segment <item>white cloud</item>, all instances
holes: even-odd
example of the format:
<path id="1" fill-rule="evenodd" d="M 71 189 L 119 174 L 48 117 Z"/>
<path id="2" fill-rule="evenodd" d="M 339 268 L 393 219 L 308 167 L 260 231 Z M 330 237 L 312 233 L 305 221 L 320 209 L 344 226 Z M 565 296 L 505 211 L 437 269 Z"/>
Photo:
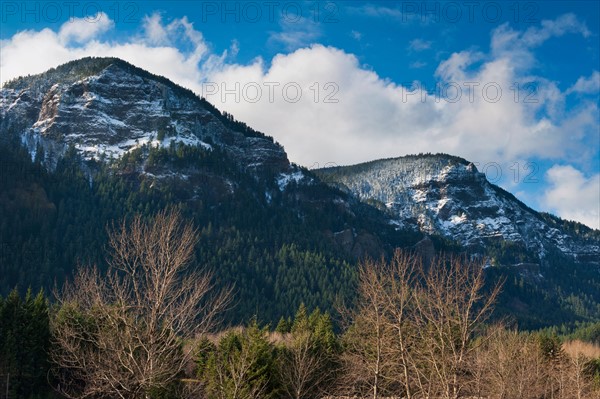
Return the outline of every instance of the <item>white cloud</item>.
<path id="1" fill-rule="evenodd" d="M 417 51 L 417 52 L 426 50 L 430 48 L 432 44 L 432 41 L 428 41 L 418 38 L 415 39 L 409 42 L 408 49 L 413 51 Z"/>
<path id="2" fill-rule="evenodd" d="M 202 83 L 208 81 L 231 88 L 257 82 L 262 88 L 262 98 L 256 102 L 218 94 L 208 99 L 238 118 L 274 137 L 285 145 L 292 160 L 306 165 L 331 161 L 343 164 L 390 156 L 429 151 L 445 151 L 483 162 L 501 161 L 527 157 L 577 159 L 582 162 L 594 155 L 589 142 L 598 126 L 596 103 L 587 104 L 570 111 L 564 110 L 564 95 L 553 82 L 522 73 L 514 67 L 514 57 L 504 51 L 490 54 L 467 51 L 454 53 L 438 65 L 436 75 L 447 92 L 431 86 L 421 93 L 409 94 L 409 89 L 379 77 L 376 73 L 361 66 L 355 56 L 335 48 L 316 45 L 277 55 L 269 64 L 259 58 L 246 66 L 228 62 L 228 54 L 237 52 L 237 43 L 220 55 L 211 53 L 202 35 L 185 17 L 165 23 L 158 13 L 145 18 L 141 34 L 119 44 L 96 40 L 105 29 L 90 29 L 85 43 L 73 48 L 62 41 L 60 35 L 70 25 L 64 24 L 58 34 L 50 30 L 22 32 L 2 42 L 2 81 L 22 74 L 42 72 L 61 63 L 87 55 L 116 56 L 171 79 L 202 94 Z M 555 23 L 543 22 L 540 28 L 529 28 L 528 33 L 516 32 L 503 25 L 492 33 L 498 50 L 501 37 L 529 36 L 534 43 L 579 25 L 573 19 L 560 17 Z M 314 36 L 311 32 L 318 28 L 309 21 L 282 25 L 284 36 L 273 36 L 293 47 Z M 282 86 L 298 83 L 302 89 L 302 99 L 295 103 L 287 102 L 282 95 Z M 537 88 L 531 103 L 526 102 L 528 93 L 525 83 L 536 80 Z M 270 82 L 278 83 L 273 104 L 268 99 Z M 515 82 L 522 83 L 517 102 L 513 90 Z M 453 97 L 458 87 L 461 95 L 455 103 L 443 96 Z M 329 94 L 339 103 L 323 103 Z M 582 81 L 574 86 L 582 88 L 590 85 Z M 113 26 L 107 19 L 103 26 Z M 414 69 L 424 65 L 413 64 Z"/>
<path id="3" fill-rule="evenodd" d="M 580 77 L 573 86 L 569 88 L 567 92 L 570 93 L 577 92 L 575 93 L 594 94 L 600 91 L 600 71 L 594 71 L 590 77 Z"/>
<path id="4" fill-rule="evenodd" d="M 482 60 L 484 56 L 482 53 L 467 51 L 460 51 L 462 52 L 453 53 L 448 59 L 441 62 L 436 71 L 436 76 L 448 81 L 456 82 L 461 81 L 465 81 L 467 68 L 476 62 Z"/>
<path id="5" fill-rule="evenodd" d="M 237 103 L 231 95 L 223 102 L 219 95 L 209 99 L 239 118 L 272 135 L 286 146 L 292 160 L 305 165 L 329 162 L 345 164 L 411 153 L 433 151 L 448 152 L 481 162 L 499 162 L 530 157 L 577 159 L 588 144 L 585 140 L 598 125 L 593 118 L 596 109 L 592 106 L 567 114 L 560 118 L 538 117 L 538 113 L 549 101 L 556 88 L 550 82 L 538 89 L 538 103 L 515 102 L 510 86 L 521 78 L 515 75 L 507 59 L 488 61 L 473 73 L 468 67 L 479 55 L 470 53 L 456 54 L 440 66 L 439 75 L 443 83 L 451 84 L 448 95 L 452 98 L 452 88 L 458 86 L 462 93 L 456 104 L 427 92 L 408 94 L 408 89 L 381 78 L 375 73 L 361 67 L 356 57 L 336 48 L 316 45 L 274 58 L 268 70 L 262 70 L 255 65 L 227 67 L 211 77 L 214 81 L 226 83 L 229 89 L 238 81 L 241 87 L 254 81 L 264 88 L 266 82 L 297 83 L 302 87 L 303 98 L 294 104 L 284 100 L 278 87 L 274 103 L 269 103 L 266 88 L 261 102 L 248 102 L 242 98 Z M 323 102 L 324 84 L 334 82 L 340 90 L 335 96 L 340 103 L 328 104 Z M 315 82 L 321 91 L 321 98 L 315 103 L 314 94 Z M 492 102 L 496 96 L 495 87 L 503 91 L 497 102 Z M 468 81 L 478 85 L 471 94 L 468 89 Z M 578 139 L 574 140 L 573 132 L 578 132 Z"/>
<path id="6" fill-rule="evenodd" d="M 379 18 L 383 17 L 397 19 L 402 18 L 403 14 L 399 9 L 382 6 L 377 6 L 369 4 L 360 7 L 348 7 L 348 10 L 356 13 Z"/>
<path id="7" fill-rule="evenodd" d="M 143 20 L 143 27 L 145 35 L 149 44 L 154 45 L 168 45 L 169 41 L 167 28 L 163 25 L 161 16 L 159 13 L 155 13 L 150 16 L 145 16 Z"/>
<path id="8" fill-rule="evenodd" d="M 439 4 L 431 4 L 431 9 L 422 2 L 389 2 L 394 5 L 390 7 L 384 5 L 374 4 L 364 4 L 359 6 L 347 5 L 343 8 L 347 12 L 356 15 L 404 23 L 408 25 L 416 24 L 427 25 L 433 22 L 437 22 L 446 15 Z M 449 21 L 454 16 L 447 16 Z"/>
<path id="9" fill-rule="evenodd" d="M 201 81 L 211 69 L 221 64 L 227 58 L 227 51 L 220 55 L 209 54 L 207 45 L 202 36 L 186 18 L 176 19 L 167 25 L 163 25 L 159 16 L 155 14 L 144 20 L 143 32 L 142 36 L 134 36 L 122 42 L 99 41 L 100 36 L 108 29 L 114 27 L 114 22 L 104 15 L 96 19 L 100 22 L 84 25 L 83 19 L 72 22 L 65 22 L 57 32 L 47 28 L 40 31 L 27 30 L 17 33 L 11 38 L 0 42 L 0 84 L 22 75 L 40 73 L 66 62 L 86 56 L 111 56 L 118 57 L 157 74 L 165 76 L 188 88 L 199 91 L 201 87 Z M 64 38 L 77 38 L 77 45 L 73 46 Z M 188 47 L 186 52 L 175 46 Z"/>
<path id="10" fill-rule="evenodd" d="M 578 221 L 596 229 L 600 229 L 600 173 L 589 177 L 585 177 L 582 172 L 570 165 L 555 165 L 547 171 L 546 178 L 550 185 L 548 189 L 544 192 L 543 202 L 546 207 L 566 219 Z"/>
<path id="11" fill-rule="evenodd" d="M 510 58 L 515 68 L 519 68 L 523 69 L 530 68 L 535 62 L 535 58 L 531 50 L 539 46 L 552 37 L 559 37 L 569 33 L 574 34 L 579 34 L 584 37 L 588 37 L 591 34 L 585 23 L 581 21 L 573 14 L 568 13 L 561 16 L 554 20 L 545 20 L 541 21 L 540 26 L 532 26 L 524 31 L 517 31 L 511 28 L 507 22 L 503 24 L 493 31 L 491 43 L 491 51 L 493 56 Z"/>
<path id="12" fill-rule="evenodd" d="M 577 18 L 574 14 L 569 13 L 561 16 L 554 20 L 545 20 L 541 21 L 541 27 L 537 27 L 533 26 L 527 29 L 521 36 L 521 42 L 526 45 L 531 47 L 540 45 L 551 37 L 559 37 L 569 33 L 578 33 L 586 37 L 590 36 L 590 32 L 585 24 Z"/>
<path id="13" fill-rule="evenodd" d="M 409 66 L 410 68 L 417 69 L 425 67 L 427 64 L 427 62 L 421 61 L 413 61 Z"/>
<path id="14" fill-rule="evenodd" d="M 109 30 L 114 27 L 114 22 L 104 12 L 100 12 L 95 15 L 83 18 L 73 18 L 62 25 L 59 31 L 58 37 L 61 43 L 67 43 L 71 42 L 82 43 L 86 42 Z"/>

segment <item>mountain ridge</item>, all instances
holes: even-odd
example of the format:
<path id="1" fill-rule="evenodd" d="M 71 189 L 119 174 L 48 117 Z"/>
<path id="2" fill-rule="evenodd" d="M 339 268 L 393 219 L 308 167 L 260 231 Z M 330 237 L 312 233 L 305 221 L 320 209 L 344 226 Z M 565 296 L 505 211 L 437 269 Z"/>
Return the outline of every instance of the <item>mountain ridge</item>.
<path id="1" fill-rule="evenodd" d="M 396 161 L 402 159 L 408 159 L 412 158 L 417 159 L 442 157 L 448 159 L 453 160 L 460 164 L 467 165 L 472 164 L 470 161 L 463 157 L 446 153 L 419 153 L 417 154 L 409 154 L 393 157 L 383 158 L 362 162 L 355 164 L 328 166 L 320 168 L 312 169 L 318 173 L 343 168 L 365 168 L 388 161 Z M 600 229 L 595 229 L 577 221 L 561 218 L 560 216 L 544 211 L 539 211 L 528 205 L 517 197 L 514 194 L 498 185 L 491 183 L 494 188 L 502 191 L 503 195 L 509 196 L 521 206 L 529 211 L 537 214 L 541 216 L 546 215 L 551 219 L 561 223 L 570 223 L 577 227 L 586 231 L 596 231 L 600 234 Z M 476 170 L 476 165 L 472 165 Z"/>
<path id="2" fill-rule="evenodd" d="M 575 258 L 551 245 L 551 238 L 540 238 L 534 247 L 503 239 L 479 240 L 484 234 L 475 229 L 440 231 L 437 226 L 464 211 L 468 216 L 490 211 L 477 205 L 479 193 L 489 199 L 500 198 L 494 206 L 531 214 L 559 238 L 568 233 L 598 243 L 597 233 L 572 224 L 561 225 L 556 219 L 533 211 L 509 193 L 493 185 L 468 160 L 450 155 L 418 155 L 372 161 L 366 164 L 323 170 L 308 170 L 290 162 L 282 146 L 269 137 L 233 119 L 187 89 L 118 59 L 86 58 L 56 68 L 43 74 L 15 79 L 0 89 L 0 149 L 19 165 L 16 176 L 3 176 L 12 183 L 0 189 L 0 212 L 4 218 L 0 228 L 0 242 L 9 242 L 5 265 L 10 265 L 0 289 L 12 288 L 13 284 L 47 286 L 46 276 L 63 281 L 84 255 L 99 263 L 106 222 L 140 213 L 147 216 L 166 206 L 178 206 L 206 235 L 199 245 L 198 256 L 217 273 L 218 281 L 240 286 L 241 317 L 257 311 L 272 321 L 297 308 L 300 303 L 332 310 L 335 295 L 352 296 L 355 262 L 365 257 L 377 258 L 399 248 L 414 250 L 425 235 L 431 235 L 437 251 L 444 250 L 495 260 L 489 276 L 513 276 L 505 298 L 507 312 L 525 308 L 517 317 L 539 326 L 548 321 L 538 314 L 545 309 L 562 308 L 555 318 L 583 320 L 600 315 L 599 301 L 587 294 L 597 288 L 597 265 L 579 254 Z M 379 175 L 367 180 L 369 193 L 381 190 L 409 198 L 413 211 L 398 199 L 363 195 L 351 185 L 341 185 L 332 180 L 331 171 L 379 168 Z M 409 158 L 414 179 L 387 184 L 383 166 Z M 45 249 L 24 260 L 23 248 L 38 245 Z M 32 202 L 47 210 L 32 216 L 27 204 Z M 23 172 L 40 166 L 44 170 L 35 176 Z M 400 187 L 419 191 L 418 201 L 407 190 L 393 191 Z M 572 292 L 581 305 L 575 305 L 563 292 Z M 468 232 L 474 242 L 456 240 Z M 547 253 L 540 263 L 540 247 Z M 438 207 L 442 195 L 449 200 Z M 583 274 L 583 288 L 576 283 Z"/>
<path id="3" fill-rule="evenodd" d="M 200 145 L 210 149 L 210 144 L 201 140 L 220 141 L 240 159 L 251 153 L 244 166 L 260 166 L 264 158 L 269 167 L 283 170 L 290 164 L 283 148 L 272 139 L 235 120 L 229 114 L 223 114 L 202 98 L 163 77 L 151 74 L 124 61 L 112 58 L 85 58 L 81 62 L 75 61 L 39 75 L 18 79 L 5 85 L 0 100 L 0 109 L 5 114 L 9 112 L 21 114 L 21 122 L 32 126 L 22 138 L 34 158 L 37 145 L 41 144 L 50 156 L 50 166 L 54 166 L 58 158 L 71 143 L 89 160 L 105 157 L 115 158 L 143 144 L 167 146 L 171 141 L 180 141 L 185 144 Z M 77 126 L 86 126 L 85 131 L 79 131 Z"/>
<path id="4" fill-rule="evenodd" d="M 355 195 L 365 202 L 374 201 L 383 205 L 391 217 L 390 221 L 404 228 L 416 228 L 428 234 L 435 233 L 458 240 L 465 247 L 483 246 L 483 238 L 499 238 L 506 241 L 524 244 L 528 250 L 535 250 L 542 259 L 550 244 L 580 260 L 598 262 L 600 231 L 578 226 L 568 234 L 559 231 L 556 227 L 562 220 L 550 216 L 544 219 L 540 213 L 532 209 L 509 192 L 489 182 L 475 165 L 462 158 L 445 154 L 428 154 L 384 159 L 350 166 L 326 168 L 315 171 L 324 181 Z M 575 243 L 576 239 L 588 237 L 592 242 Z"/>
<path id="5" fill-rule="evenodd" d="M 176 90 L 178 94 L 192 100 L 197 101 L 201 106 L 205 107 L 216 116 L 220 118 L 223 123 L 227 123 L 249 135 L 255 135 L 272 140 L 272 138 L 251 128 L 244 123 L 233 119 L 229 114 L 221 112 L 213 105 L 204 98 L 199 96 L 191 90 L 180 85 L 163 76 L 154 74 L 117 57 L 85 57 L 62 64 L 39 74 L 18 77 L 4 83 L 0 89 L 8 89 L 19 90 L 36 86 L 36 79 L 42 82 L 37 84 L 39 90 L 44 90 L 43 83 L 51 81 L 56 82 L 58 75 L 61 80 L 66 78 L 65 83 L 73 83 L 79 80 L 96 74 L 111 65 L 114 65 L 131 73 L 134 73 L 142 77 L 149 78 Z"/>

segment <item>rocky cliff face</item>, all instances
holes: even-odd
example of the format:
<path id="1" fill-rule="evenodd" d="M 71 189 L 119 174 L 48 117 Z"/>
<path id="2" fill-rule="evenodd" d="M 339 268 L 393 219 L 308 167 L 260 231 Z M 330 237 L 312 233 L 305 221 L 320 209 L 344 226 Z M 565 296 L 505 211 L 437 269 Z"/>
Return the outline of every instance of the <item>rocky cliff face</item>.
<path id="1" fill-rule="evenodd" d="M 459 242 L 464 246 L 482 250 L 490 243 L 501 241 L 513 243 L 543 259 L 552 247 L 578 260 L 598 262 L 600 251 L 598 235 L 590 231 L 588 236 L 571 234 L 561 230 L 557 219 L 540 215 L 502 189 L 488 182 L 484 174 L 479 172 L 473 164 L 463 159 L 446 155 L 424 155 L 376 161 L 354 166 L 323 169 L 317 172 L 321 178 L 357 196 L 363 201 L 377 204 L 388 212 L 390 222 L 400 229 L 417 229 L 428 234 L 438 234 Z"/>
<path id="2" fill-rule="evenodd" d="M 174 142 L 203 147 L 209 151 L 212 145 L 219 145 L 243 168 L 269 169 L 275 172 L 287 172 L 290 166 L 284 149 L 267 137 L 257 134 L 250 135 L 226 125 L 228 121 L 206 102 L 163 78 L 154 76 L 118 59 L 89 59 L 80 61 L 76 65 L 67 64 L 47 73 L 10 82 L 0 92 L 0 116 L 5 127 L 17 125 L 21 127 L 22 140 L 34 157 L 38 145 L 44 149 L 47 164 L 52 167 L 64 151 L 72 144 L 85 159 L 114 159 L 143 145 L 168 146 Z M 93 64 L 95 70 L 91 70 L 89 64 Z"/>

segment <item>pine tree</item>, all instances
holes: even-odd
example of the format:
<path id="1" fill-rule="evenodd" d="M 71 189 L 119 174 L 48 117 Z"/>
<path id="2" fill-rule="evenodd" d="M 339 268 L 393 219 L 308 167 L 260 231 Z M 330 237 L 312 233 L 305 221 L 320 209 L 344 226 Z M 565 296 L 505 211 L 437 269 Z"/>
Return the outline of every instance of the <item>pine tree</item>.
<path id="1" fill-rule="evenodd" d="M 222 399 L 256 399 L 277 397 L 278 383 L 273 377 L 275 373 L 275 361 L 274 350 L 267 338 L 268 328 L 260 328 L 257 322 L 254 318 L 248 326 L 241 331 L 231 330 L 222 337 L 216 347 L 212 347 L 204 342 L 203 347 L 208 349 L 200 357 L 198 363 L 198 375 L 205 385 L 207 397 Z"/>
<path id="2" fill-rule="evenodd" d="M 49 329 L 48 306 L 47 301 L 41 291 L 37 296 L 33 296 L 29 289 L 23 301 L 15 288 L 5 300 L 0 301 L 0 375 L 9 381 L 9 397 L 27 398 L 49 391 L 46 377 L 48 370 L 47 352 L 49 347 Z"/>
<path id="3" fill-rule="evenodd" d="M 275 331 L 279 333 L 284 334 L 289 333 L 291 329 L 290 324 L 290 323 L 287 319 L 282 316 L 279 321 L 276 327 Z"/>

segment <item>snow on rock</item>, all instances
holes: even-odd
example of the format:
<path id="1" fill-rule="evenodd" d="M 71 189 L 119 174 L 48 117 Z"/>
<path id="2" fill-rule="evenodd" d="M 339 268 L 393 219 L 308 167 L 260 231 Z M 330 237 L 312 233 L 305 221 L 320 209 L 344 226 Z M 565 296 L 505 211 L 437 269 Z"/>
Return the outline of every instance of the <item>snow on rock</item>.
<path id="1" fill-rule="evenodd" d="M 90 76 L 85 76 L 86 70 L 78 76 L 73 71 L 61 74 L 58 67 L 55 72 L 24 78 L 19 84 L 7 85 L 0 90 L 0 116 L 9 125 L 23 126 L 22 141 L 33 157 L 39 145 L 46 152 L 47 166 L 52 167 L 68 147 L 73 145 L 86 160 L 97 159 L 114 159 L 143 145 L 167 147 L 174 143 L 201 147 L 209 152 L 215 145 L 219 146 L 244 168 L 252 164 L 254 169 L 267 168 L 284 171 L 290 166 L 283 148 L 266 137 L 249 137 L 226 126 L 215 111 L 207 109 L 199 98 L 184 94 L 176 85 L 140 72 L 122 61 L 116 60 Z"/>
<path id="2" fill-rule="evenodd" d="M 345 187 L 363 201 L 374 200 L 384 203 L 391 214 L 389 223 L 401 229 L 412 226 L 428 234 L 440 234 L 467 246 L 484 246 L 490 240 L 504 240 L 518 243 L 544 258 L 550 245 L 573 257 L 600 255 L 600 247 L 597 242 L 584 242 L 557 229 L 549 227 L 537 213 L 488 182 L 483 174 L 478 172 L 475 166 L 464 159 L 441 154 L 439 155 L 409 156 L 393 159 L 381 160 L 353 166 L 322 169 L 317 173 Z"/>
<path id="3" fill-rule="evenodd" d="M 284 191 L 288 184 L 293 181 L 297 183 L 304 179 L 305 177 L 301 170 L 297 170 L 297 171 L 290 173 L 282 173 L 278 176 L 277 181 L 278 186 L 280 191 Z"/>

